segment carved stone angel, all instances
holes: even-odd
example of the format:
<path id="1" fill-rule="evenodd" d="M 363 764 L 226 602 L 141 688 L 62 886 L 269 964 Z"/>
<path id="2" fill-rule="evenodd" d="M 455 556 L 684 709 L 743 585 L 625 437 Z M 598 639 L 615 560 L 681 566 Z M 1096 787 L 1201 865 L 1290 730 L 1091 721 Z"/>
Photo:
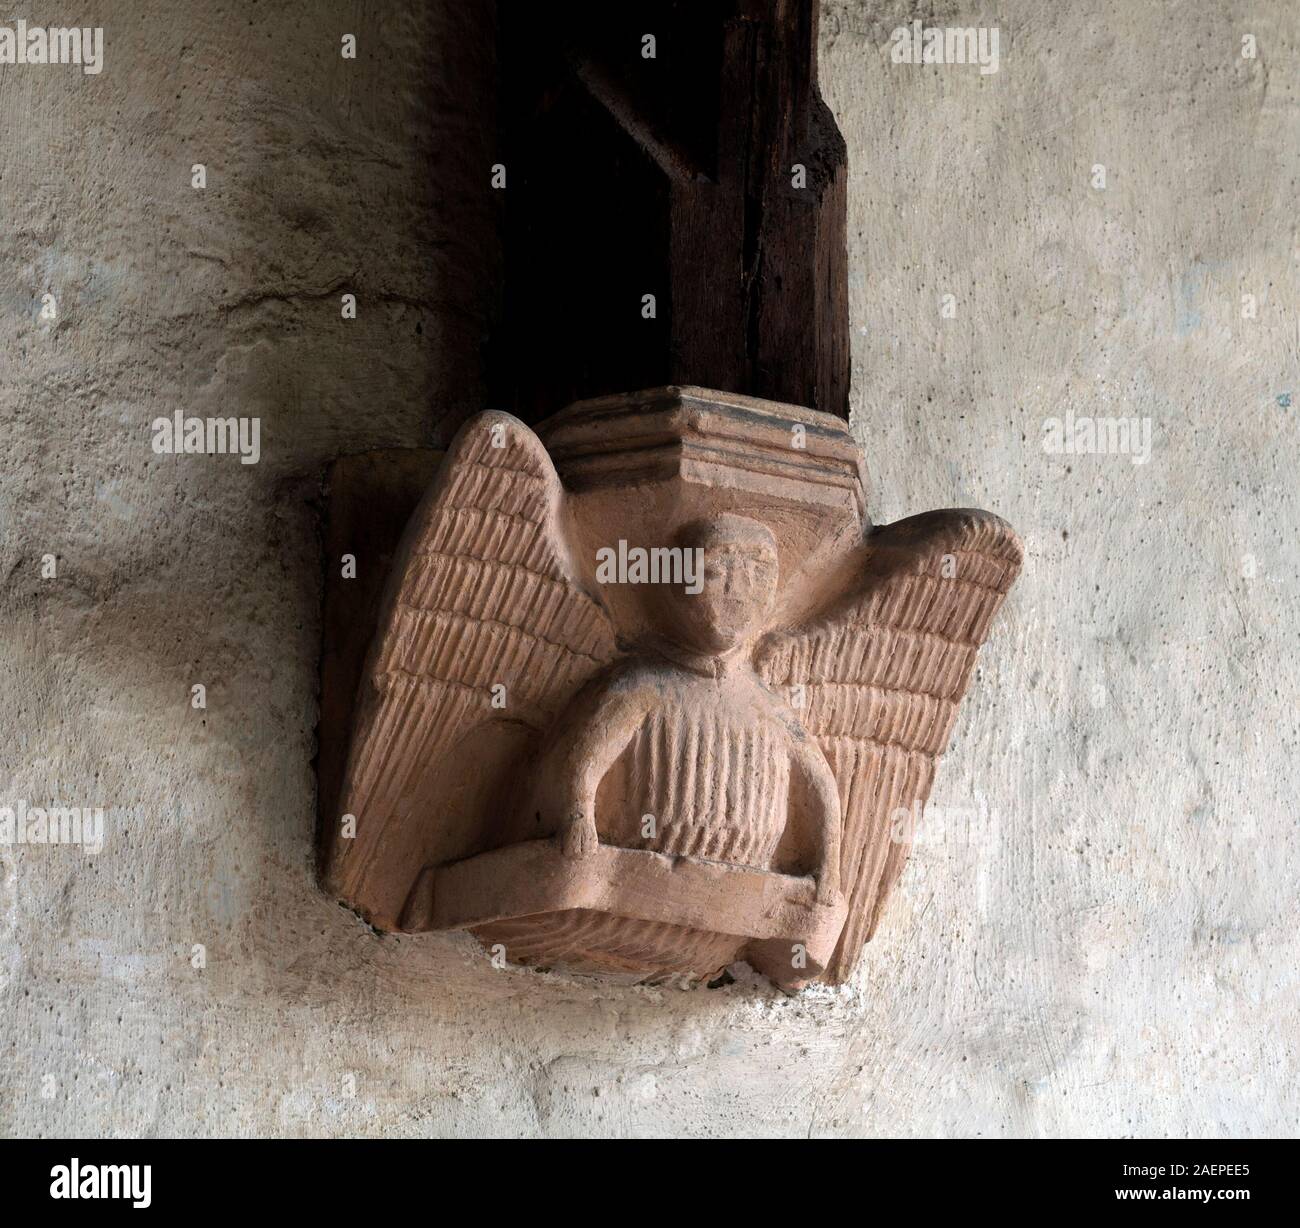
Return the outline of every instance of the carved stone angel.
<path id="1" fill-rule="evenodd" d="M 356 821 L 355 839 L 338 841 L 325 869 L 331 889 L 381 929 L 466 928 L 509 961 L 646 979 L 709 976 L 742 957 L 783 985 L 848 978 L 908 853 L 889 822 L 894 811 L 924 802 L 987 629 L 1020 567 L 1021 547 L 999 518 L 974 511 L 937 511 L 872 530 L 863 518 L 860 458 L 842 423 L 811 411 L 695 389 L 671 389 L 573 406 L 541 428 L 550 446 L 508 414 L 484 413 L 461 429 L 404 537 L 362 683 L 341 805 Z M 597 584 L 594 555 L 624 533 L 668 549 L 703 552 L 703 586 Z"/>

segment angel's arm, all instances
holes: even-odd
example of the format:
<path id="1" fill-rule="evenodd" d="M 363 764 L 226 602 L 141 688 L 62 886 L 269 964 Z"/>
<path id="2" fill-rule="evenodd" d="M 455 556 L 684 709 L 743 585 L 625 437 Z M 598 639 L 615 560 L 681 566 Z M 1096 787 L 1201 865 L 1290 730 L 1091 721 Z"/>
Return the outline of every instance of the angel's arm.
<path id="1" fill-rule="evenodd" d="M 625 748 L 656 701 L 651 688 L 642 681 L 623 675 L 601 682 L 580 694 L 563 717 L 564 730 L 548 755 L 563 807 L 559 837 L 565 857 L 582 857 L 594 852 L 599 843 L 595 817 L 596 794 L 602 780 Z"/>
<path id="2" fill-rule="evenodd" d="M 841 809 L 837 782 L 817 743 L 800 731 L 794 742 L 793 762 L 796 772 L 813 803 L 817 851 L 817 898 L 819 903 L 830 904 L 837 900 L 839 891 Z"/>

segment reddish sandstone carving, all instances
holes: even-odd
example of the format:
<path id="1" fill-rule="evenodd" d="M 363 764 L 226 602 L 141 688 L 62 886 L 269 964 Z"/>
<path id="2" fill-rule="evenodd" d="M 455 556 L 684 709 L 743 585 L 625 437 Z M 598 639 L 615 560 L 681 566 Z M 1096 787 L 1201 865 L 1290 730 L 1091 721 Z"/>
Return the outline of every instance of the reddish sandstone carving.
<path id="1" fill-rule="evenodd" d="M 533 430 L 506 414 L 484 413 L 463 427 L 405 533 L 362 682 L 338 812 L 356 815 L 355 838 L 334 841 L 324 863 L 327 886 L 380 929 L 468 929 L 511 961 L 644 979 L 710 976 L 740 957 L 785 986 L 849 976 L 908 854 L 890 815 L 925 799 L 989 625 L 1020 567 L 1021 546 L 1005 522 L 979 511 L 936 511 L 873 530 L 865 518 L 858 449 L 841 421 L 809 410 L 691 388 L 670 388 L 576 404 Z"/>

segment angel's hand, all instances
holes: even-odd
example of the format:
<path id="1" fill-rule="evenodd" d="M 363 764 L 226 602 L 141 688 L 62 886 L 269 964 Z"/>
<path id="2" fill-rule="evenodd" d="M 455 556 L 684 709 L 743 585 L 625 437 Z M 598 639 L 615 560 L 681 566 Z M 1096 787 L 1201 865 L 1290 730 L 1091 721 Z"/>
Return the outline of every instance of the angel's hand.
<path id="1" fill-rule="evenodd" d="M 816 877 L 817 884 L 816 897 L 817 903 L 824 905 L 834 905 L 839 902 L 840 896 L 838 867 L 828 865 L 823 867 L 821 871 Z"/>
<path id="2" fill-rule="evenodd" d="M 575 860 L 585 858 L 595 853 L 599 845 L 599 839 L 593 814 L 586 810 L 576 810 L 564 821 L 559 833 L 562 854 L 567 858 Z"/>

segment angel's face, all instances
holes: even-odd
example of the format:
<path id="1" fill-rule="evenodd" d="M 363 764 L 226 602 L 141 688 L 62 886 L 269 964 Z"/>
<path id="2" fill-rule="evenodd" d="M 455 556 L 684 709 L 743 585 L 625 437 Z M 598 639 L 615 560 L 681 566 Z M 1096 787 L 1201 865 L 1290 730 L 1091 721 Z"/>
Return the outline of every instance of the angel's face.
<path id="1" fill-rule="evenodd" d="M 702 550 L 702 583 L 698 593 L 675 592 L 674 629 L 692 648 L 712 653 L 725 652 L 748 639 L 764 625 L 775 595 L 778 576 L 778 562 L 774 543 L 768 530 L 752 522 L 729 517 L 713 523 L 696 536 L 696 547 Z"/>

